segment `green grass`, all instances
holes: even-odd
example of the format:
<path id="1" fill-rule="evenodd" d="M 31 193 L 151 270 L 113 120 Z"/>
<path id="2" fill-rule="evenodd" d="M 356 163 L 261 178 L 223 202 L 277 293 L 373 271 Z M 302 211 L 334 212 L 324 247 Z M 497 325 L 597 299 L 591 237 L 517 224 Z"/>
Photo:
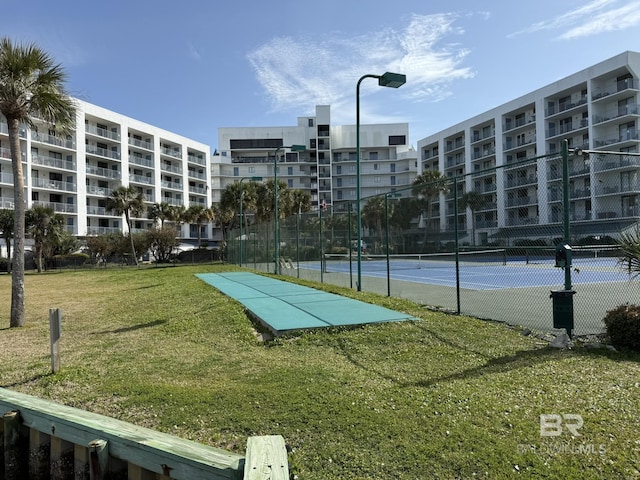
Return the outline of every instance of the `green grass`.
<path id="1" fill-rule="evenodd" d="M 579 348 L 569 351 L 551 349 L 542 341 L 496 323 L 432 312 L 412 302 L 326 286 L 322 288 L 412 314 L 418 321 L 312 331 L 262 344 L 257 341 L 251 323 L 241 306 L 196 278 L 193 274 L 220 271 L 222 266 L 137 269 L 115 269 L 27 275 L 27 322 L 24 328 L 9 330 L 10 276 L 0 276 L 0 315 L 7 327 L 0 329 L 0 385 L 240 453 L 251 435 L 282 434 L 290 448 L 291 471 L 301 479 L 388 479 L 547 478 L 640 478 L 640 355 Z M 579 436 L 540 437 L 540 414 L 580 414 L 585 421 Z M 62 370 L 56 375 L 49 374 L 48 308 L 63 309 Z M 551 308 L 545 298 L 540 308 Z"/>

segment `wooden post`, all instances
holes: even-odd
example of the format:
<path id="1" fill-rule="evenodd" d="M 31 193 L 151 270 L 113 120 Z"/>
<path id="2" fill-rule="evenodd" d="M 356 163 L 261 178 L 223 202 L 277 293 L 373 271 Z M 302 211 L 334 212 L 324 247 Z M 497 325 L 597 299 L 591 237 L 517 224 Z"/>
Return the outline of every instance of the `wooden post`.
<path id="1" fill-rule="evenodd" d="M 60 369 L 60 342 L 61 332 L 62 312 L 58 309 L 50 309 L 49 312 L 50 334 L 51 356 L 51 361 L 52 373 L 57 373 Z"/>
<path id="2" fill-rule="evenodd" d="M 4 422 L 4 476 L 5 480 L 22 480 L 28 477 L 28 440 L 22 435 L 21 426 L 20 415 L 18 411 L 11 411 L 4 414 L 3 418 Z"/>
<path id="3" fill-rule="evenodd" d="M 289 480 L 289 475 L 288 458 L 284 438 L 279 435 L 271 435 L 269 436 L 259 436 L 249 437 L 247 443 L 244 476 L 244 480 Z"/>
<path id="4" fill-rule="evenodd" d="M 50 471 L 50 450 L 51 448 L 49 435 L 34 429 L 29 429 L 29 479 L 38 480 L 48 480 Z"/>
<path id="5" fill-rule="evenodd" d="M 74 444 L 55 437 L 51 437 L 50 464 L 50 480 L 64 480 L 74 478 Z"/>
<path id="6" fill-rule="evenodd" d="M 109 458 L 108 447 L 108 442 L 104 440 L 94 440 L 88 444 L 89 452 L 89 464 L 90 480 L 105 480 L 108 476 L 108 463 Z"/>
<path id="7" fill-rule="evenodd" d="M 74 480 L 89 480 L 90 476 L 89 471 L 89 452 L 88 447 L 78 444 L 74 444 L 74 450 L 73 454 L 74 458 L 74 477 L 73 475 Z"/>

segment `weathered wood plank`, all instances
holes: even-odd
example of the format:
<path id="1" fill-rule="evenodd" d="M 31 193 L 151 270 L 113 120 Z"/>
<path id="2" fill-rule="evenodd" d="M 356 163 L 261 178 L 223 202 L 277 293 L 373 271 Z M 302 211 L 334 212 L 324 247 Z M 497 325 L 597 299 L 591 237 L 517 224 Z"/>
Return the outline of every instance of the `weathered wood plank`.
<path id="1" fill-rule="evenodd" d="M 60 343 L 62 319 L 62 312 L 58 309 L 50 309 L 49 312 L 50 336 L 51 364 L 53 374 L 56 373 L 60 370 L 61 363 L 60 356 Z"/>
<path id="2" fill-rule="evenodd" d="M 20 413 L 16 410 L 7 412 L 3 415 L 4 431 L 4 474 L 5 480 L 22 480 L 28 477 L 28 435 L 24 435 L 21 424 L 21 418 Z"/>
<path id="3" fill-rule="evenodd" d="M 108 441 L 110 455 L 162 475 L 166 468 L 170 468 L 172 480 L 206 480 L 241 479 L 244 462 L 243 456 L 197 443 L 93 413 L 66 406 L 20 393 L 0 388 L 0 411 L 20 409 L 25 426 L 44 432 L 51 432 L 55 427 L 55 436 L 74 444 L 85 445 L 97 438 Z"/>
<path id="4" fill-rule="evenodd" d="M 5 450 L 4 447 L 4 419 L 0 417 L 0 460 L 4 461 Z M 0 465 L 0 480 L 4 480 L 4 467 Z"/>
<path id="5" fill-rule="evenodd" d="M 65 441 L 57 437 L 51 437 L 50 464 L 50 480 L 74 480 L 74 445 L 70 442 Z"/>
<path id="6" fill-rule="evenodd" d="M 246 456 L 244 474 L 244 480 L 289 480 L 289 474 L 288 461 L 286 447 L 283 436 L 277 435 L 271 435 L 269 436 L 262 436 L 250 437 L 247 442 Z"/>
<path id="7" fill-rule="evenodd" d="M 50 467 L 50 452 L 51 448 L 50 441 L 50 436 L 47 434 L 36 430 L 30 429 L 29 434 L 29 480 L 48 480 Z"/>
<path id="8" fill-rule="evenodd" d="M 74 480 L 89 480 L 89 448 L 85 445 L 74 444 L 74 450 L 73 454 L 74 460 Z"/>
<path id="9" fill-rule="evenodd" d="M 109 446 L 107 441 L 99 439 L 91 441 L 88 445 L 89 453 L 89 466 L 90 480 L 103 480 L 108 477 L 109 471 L 108 472 L 109 460 Z"/>

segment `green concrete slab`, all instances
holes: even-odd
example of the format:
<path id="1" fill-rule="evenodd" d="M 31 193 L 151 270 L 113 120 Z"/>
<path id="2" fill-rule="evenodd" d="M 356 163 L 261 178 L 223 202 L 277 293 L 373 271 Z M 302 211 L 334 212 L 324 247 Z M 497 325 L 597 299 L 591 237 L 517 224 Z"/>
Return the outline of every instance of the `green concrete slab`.
<path id="1" fill-rule="evenodd" d="M 304 329 L 337 326 L 356 325 L 368 323 L 410 320 L 414 318 L 406 314 L 342 296 L 272 278 L 245 272 L 228 272 L 219 274 L 196 274 L 197 277 L 243 304 L 256 318 L 275 332 Z"/>

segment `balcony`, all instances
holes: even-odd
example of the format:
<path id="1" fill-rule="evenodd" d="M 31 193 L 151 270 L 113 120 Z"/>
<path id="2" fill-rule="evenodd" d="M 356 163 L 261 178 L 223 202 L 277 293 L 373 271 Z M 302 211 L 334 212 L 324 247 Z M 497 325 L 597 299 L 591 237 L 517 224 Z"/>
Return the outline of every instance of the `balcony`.
<path id="1" fill-rule="evenodd" d="M 206 160 L 202 157 L 197 156 L 195 155 L 189 154 L 187 159 L 189 163 L 192 163 L 204 166 L 206 165 Z"/>
<path id="2" fill-rule="evenodd" d="M 64 160 L 60 158 L 57 158 L 39 154 L 32 156 L 32 164 L 52 167 L 55 168 L 73 171 L 77 170 L 76 169 L 76 162 Z"/>
<path id="3" fill-rule="evenodd" d="M 128 144 L 133 146 L 147 150 L 149 150 L 153 151 L 153 143 L 139 139 L 137 139 L 129 137 L 128 142 Z"/>
<path id="4" fill-rule="evenodd" d="M 153 159 L 148 159 L 146 158 L 133 155 L 129 155 L 129 163 L 149 168 L 153 169 L 154 167 L 154 163 Z"/>
<path id="5" fill-rule="evenodd" d="M 182 190 L 182 184 L 178 182 L 175 182 L 161 181 L 161 187 L 166 188 L 183 191 Z"/>
<path id="6" fill-rule="evenodd" d="M 526 205 L 530 205 L 537 204 L 537 197 L 527 196 L 525 197 L 508 198 L 506 202 L 506 207 L 517 207 Z"/>
<path id="7" fill-rule="evenodd" d="M 202 180 L 206 180 L 206 175 L 203 173 L 197 172 L 190 170 L 188 172 L 188 177 Z"/>
<path id="8" fill-rule="evenodd" d="M 495 155 L 496 151 L 494 147 L 489 149 L 485 149 L 481 151 L 477 152 L 472 153 L 472 160 L 477 160 L 488 156 Z"/>
<path id="9" fill-rule="evenodd" d="M 640 105 L 636 104 L 630 104 L 626 105 L 623 105 L 607 109 L 604 113 L 594 115 L 594 125 L 600 124 L 608 121 L 617 119 L 625 116 L 634 115 L 640 115 Z"/>
<path id="10" fill-rule="evenodd" d="M 85 124 L 85 131 L 88 133 L 105 138 L 117 141 L 121 140 L 120 139 L 120 133 L 116 131 L 111 131 L 107 129 L 101 128 L 94 125 Z"/>
<path id="11" fill-rule="evenodd" d="M 0 172 L 0 184 L 4 184 L 13 185 L 13 174 L 11 173 L 4 173 Z"/>
<path id="12" fill-rule="evenodd" d="M 121 179 L 121 173 L 119 169 L 115 169 L 117 170 L 107 168 L 97 167 L 92 165 L 86 164 L 86 172 L 87 174 L 101 177 L 105 178 L 116 179 Z"/>
<path id="13" fill-rule="evenodd" d="M 14 203 L 14 198 L 0 197 L 0 208 L 3 209 L 7 209 L 11 210 L 14 209 L 15 204 Z"/>
<path id="14" fill-rule="evenodd" d="M 160 150 L 163 155 L 166 155 L 175 158 L 182 160 L 182 154 L 180 150 L 178 149 L 163 147 L 161 147 Z"/>
<path id="15" fill-rule="evenodd" d="M 49 190 L 58 190 L 70 192 L 76 192 L 77 188 L 76 183 L 65 182 L 53 180 L 42 178 L 32 177 L 31 181 L 34 188 L 41 188 Z"/>
<path id="16" fill-rule="evenodd" d="M 113 190 L 113 189 L 107 187 L 91 186 L 87 186 L 87 194 L 92 195 L 94 195 L 102 197 L 106 197 L 110 196 Z"/>
<path id="17" fill-rule="evenodd" d="M 96 227 L 88 226 L 87 229 L 87 235 L 103 235 L 113 233 L 117 233 L 122 232 L 121 228 L 117 227 Z"/>
<path id="18" fill-rule="evenodd" d="M 592 100 L 596 101 L 624 91 L 630 89 L 639 90 L 639 83 L 638 79 L 629 78 L 618 81 L 612 82 L 604 87 L 600 87 L 595 89 L 592 95 Z"/>
<path id="19" fill-rule="evenodd" d="M 539 223 L 539 217 L 536 216 L 534 217 L 509 218 L 507 221 L 507 226 L 519 226 L 534 225 Z"/>
<path id="20" fill-rule="evenodd" d="M 108 211 L 105 207 L 95 206 L 88 205 L 86 208 L 87 212 L 87 215 L 108 216 L 113 216 L 112 212 Z"/>
<path id="21" fill-rule="evenodd" d="M 33 141 L 57 146 L 69 149 L 75 149 L 75 141 L 71 139 L 65 139 L 51 135 L 46 134 L 40 134 L 37 132 L 32 132 L 31 137 Z"/>
<path id="22" fill-rule="evenodd" d="M 505 181 L 505 188 L 509 188 L 527 185 L 537 184 L 538 180 L 537 175 L 530 175 L 526 177 L 519 177 L 515 179 Z"/>
<path id="23" fill-rule="evenodd" d="M 207 189 L 205 188 L 193 186 L 189 186 L 188 190 L 190 194 L 191 193 L 194 193 L 204 195 L 206 195 Z"/>
<path id="24" fill-rule="evenodd" d="M 129 174 L 129 180 L 130 182 L 139 183 L 147 185 L 152 185 L 154 184 L 153 179 L 152 177 L 143 176 L 141 175 Z"/>
<path id="25" fill-rule="evenodd" d="M 620 169 L 634 169 L 640 167 L 640 157 L 634 156 L 612 156 L 605 159 L 607 160 L 600 162 L 594 162 L 594 171 L 599 172 Z"/>
<path id="26" fill-rule="evenodd" d="M 73 204 L 64 203 L 56 202 L 52 202 L 34 201 L 33 204 L 35 206 L 37 205 L 52 209 L 56 212 L 61 213 L 77 213 L 77 205 Z"/>
<path id="27" fill-rule="evenodd" d="M 168 165 L 163 163 L 161 166 L 161 170 L 164 171 L 173 173 L 181 175 L 183 171 L 181 166 Z"/>
<path id="28" fill-rule="evenodd" d="M 118 151 L 114 151 L 110 150 L 90 144 L 86 144 L 85 147 L 86 153 L 93 155 L 95 155 L 112 159 L 120 160 L 120 154 Z"/>

